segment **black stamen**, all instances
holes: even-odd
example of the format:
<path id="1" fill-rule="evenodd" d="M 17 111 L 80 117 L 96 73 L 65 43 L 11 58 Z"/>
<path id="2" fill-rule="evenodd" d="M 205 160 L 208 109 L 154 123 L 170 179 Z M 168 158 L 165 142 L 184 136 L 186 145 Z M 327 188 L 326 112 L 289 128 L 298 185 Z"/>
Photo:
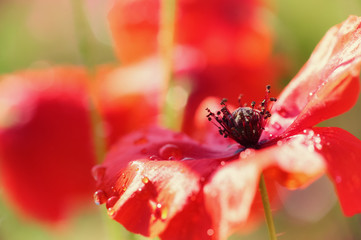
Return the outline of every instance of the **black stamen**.
<path id="1" fill-rule="evenodd" d="M 225 138 L 229 137 L 233 139 L 245 147 L 257 147 L 258 141 L 265 127 L 268 118 L 272 116 L 269 110 L 269 103 L 277 101 L 277 99 L 273 97 L 268 97 L 270 90 L 270 84 L 266 88 L 266 96 L 256 108 L 256 101 L 251 101 L 251 107 L 247 107 L 246 102 L 242 107 L 241 103 L 242 95 L 239 96 L 238 100 L 240 107 L 231 113 L 226 104 L 227 100 L 225 97 L 220 103 L 223 107 L 215 114 L 207 108 L 208 114 L 207 113 L 208 120 L 217 126 L 220 135 L 221 135 Z M 214 123 L 212 119 L 216 121 Z"/>

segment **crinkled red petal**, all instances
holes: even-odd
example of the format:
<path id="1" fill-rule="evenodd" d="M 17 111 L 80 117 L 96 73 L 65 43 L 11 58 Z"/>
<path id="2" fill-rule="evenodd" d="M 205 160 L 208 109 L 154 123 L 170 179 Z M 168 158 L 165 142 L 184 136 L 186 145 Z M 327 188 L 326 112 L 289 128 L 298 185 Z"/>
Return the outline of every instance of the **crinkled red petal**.
<path id="1" fill-rule="evenodd" d="M 211 224 L 208 214 L 204 209 L 202 190 L 203 185 L 207 182 L 210 175 L 226 162 L 237 156 L 237 146 L 217 151 L 210 147 L 204 146 L 190 139 L 186 135 L 158 128 L 151 128 L 146 130 L 136 132 L 121 140 L 109 154 L 104 163 L 94 169 L 94 174 L 98 182 L 98 190 L 95 195 L 95 200 L 99 203 L 106 203 L 109 214 L 116 220 L 124 225 L 128 230 L 148 236 L 155 236 L 161 234 L 163 239 L 182 239 L 186 236 L 196 239 L 204 239 Z"/>
<path id="2" fill-rule="evenodd" d="M 348 217 L 361 212 L 361 203 L 359 200 L 361 197 L 361 164 L 360 160 L 361 152 L 361 141 L 343 129 L 332 127 L 334 128 L 315 128 L 315 133 L 319 134 L 321 138 L 322 149 L 320 153 L 325 158 L 329 175 L 335 186 L 343 211 Z"/>
<path id="3" fill-rule="evenodd" d="M 56 222 L 64 219 L 70 212 L 79 207 L 78 203 L 84 205 L 94 188 L 90 171 L 95 162 L 93 149 L 91 123 L 89 111 L 88 94 L 86 87 L 87 77 L 83 69 L 68 67 L 18 73 L 2 77 L 0 88 L 0 151 L 1 179 L 4 189 L 4 194 L 14 206 L 26 215 L 48 222 Z"/>
<path id="4" fill-rule="evenodd" d="M 355 16 L 351 16 L 344 22 L 335 26 L 328 31 L 316 48 L 308 61 L 298 74 L 289 84 L 280 95 L 272 110 L 272 115 L 268 128 L 268 132 L 265 132 L 262 138 L 267 140 L 273 137 L 269 135 L 278 136 L 284 132 L 288 132 L 300 130 L 311 127 L 320 122 L 349 110 L 356 102 L 359 92 L 359 77 L 361 61 L 361 18 Z"/>
<path id="5" fill-rule="evenodd" d="M 214 233 L 219 239 L 223 239 L 236 229 L 241 225 L 247 223 L 249 216 L 251 207 L 257 191 L 260 174 L 264 172 L 265 178 L 268 179 L 269 186 L 272 186 L 274 180 L 290 188 L 296 188 L 307 185 L 317 178 L 325 172 L 325 165 L 323 157 L 314 149 L 318 146 L 318 139 L 310 129 L 304 133 L 293 136 L 286 139 L 280 140 L 278 144 L 259 150 L 248 149 L 241 152 L 239 160 L 233 161 L 217 171 L 211 178 L 204 188 L 204 196 L 206 204 L 206 208 L 213 218 Z"/>

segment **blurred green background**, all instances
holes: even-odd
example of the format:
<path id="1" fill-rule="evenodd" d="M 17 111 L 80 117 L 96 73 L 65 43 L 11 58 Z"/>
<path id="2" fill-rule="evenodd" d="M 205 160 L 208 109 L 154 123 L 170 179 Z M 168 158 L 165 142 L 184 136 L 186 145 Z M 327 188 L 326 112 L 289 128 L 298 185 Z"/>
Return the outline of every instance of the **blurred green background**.
<path id="1" fill-rule="evenodd" d="M 0 73 L 4 74 L 23 69 L 41 67 L 57 64 L 71 64 L 92 66 L 103 63 L 117 62 L 113 53 L 111 38 L 106 19 L 106 13 L 112 1 L 98 0 L 79 1 L 65 0 L 52 1 L 42 0 L 0 0 Z M 289 71 L 284 81 L 285 85 L 306 61 L 313 49 L 324 34 L 330 27 L 345 20 L 350 14 L 361 15 L 361 0 L 304 0 L 300 1 L 280 0 L 273 0 L 269 2 L 272 10 L 265 10 L 265 15 L 275 32 L 275 52 L 285 55 L 288 60 Z M 276 230 L 280 235 L 279 239 L 307 240 L 354 240 L 361 239 L 361 230 L 360 215 L 349 218 L 343 216 L 332 186 L 325 176 L 305 190 L 297 190 L 284 202 L 284 206 L 275 215 Z M 50 239 L 146 239 L 129 233 L 121 229 L 121 225 L 109 220 L 104 209 L 96 206 L 92 209 L 82 212 L 62 229 L 56 229 L 50 230 L 36 223 L 27 221 L 17 217 L 13 210 L 4 202 L 0 186 L 0 240 Z M 322 126 L 336 126 L 346 129 L 361 139 L 361 129 L 360 125 L 361 111 L 361 100 L 349 113 L 324 122 Z M 267 239 L 267 230 L 265 225 L 251 232 L 233 236 L 229 239 Z"/>

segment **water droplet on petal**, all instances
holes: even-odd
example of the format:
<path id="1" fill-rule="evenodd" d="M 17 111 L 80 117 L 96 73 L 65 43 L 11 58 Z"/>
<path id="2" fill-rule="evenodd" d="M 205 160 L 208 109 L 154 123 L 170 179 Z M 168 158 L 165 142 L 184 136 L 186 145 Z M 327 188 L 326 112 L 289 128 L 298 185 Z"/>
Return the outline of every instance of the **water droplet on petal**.
<path id="1" fill-rule="evenodd" d="M 226 165 L 225 164 L 225 161 L 221 161 L 220 164 L 222 166 Z"/>
<path id="2" fill-rule="evenodd" d="M 155 155 L 152 155 L 148 158 L 151 160 L 160 160 L 160 158 L 159 157 Z"/>
<path id="3" fill-rule="evenodd" d="M 212 229 L 208 229 L 207 232 L 208 237 L 209 236 L 213 236 L 214 234 L 214 230 Z"/>
<path id="4" fill-rule="evenodd" d="M 112 185 L 111 190 L 114 194 L 115 193 L 117 192 L 116 188 L 113 186 Z"/>
<path id="5" fill-rule="evenodd" d="M 142 180 L 143 183 L 146 184 L 149 182 L 149 178 L 147 177 L 143 177 Z"/>
<path id="6" fill-rule="evenodd" d="M 142 137 L 134 141 L 134 144 L 138 145 L 148 143 L 148 139 L 144 137 Z"/>
<path id="7" fill-rule="evenodd" d="M 285 118 L 286 118 L 290 115 L 288 110 L 285 109 L 287 108 L 285 108 L 281 106 L 276 109 L 276 110 L 279 115 Z"/>
<path id="8" fill-rule="evenodd" d="M 337 184 L 338 183 L 341 183 L 342 179 L 340 176 L 336 176 L 335 180 Z"/>
<path id="9" fill-rule="evenodd" d="M 277 122 L 276 122 L 272 125 L 273 127 L 273 128 L 277 129 L 275 130 L 280 130 L 281 129 L 281 125 Z"/>
<path id="10" fill-rule="evenodd" d="M 104 177 L 106 168 L 100 165 L 97 165 L 92 168 L 92 175 L 95 181 L 101 181 Z"/>
<path id="11" fill-rule="evenodd" d="M 119 196 L 113 196 L 109 198 L 108 198 L 106 202 L 106 207 L 107 209 L 112 208 L 119 199 Z"/>
<path id="12" fill-rule="evenodd" d="M 182 159 L 183 155 L 181 150 L 177 145 L 171 144 L 167 144 L 160 148 L 159 153 L 160 157 L 163 159 L 169 160 L 167 159 L 174 160 L 178 160 Z"/>
<path id="13" fill-rule="evenodd" d="M 100 205 L 106 202 L 107 198 L 103 190 L 97 190 L 94 194 L 93 196 L 95 204 Z"/>
<path id="14" fill-rule="evenodd" d="M 166 220 L 166 219 L 168 216 L 168 208 L 159 203 L 157 203 L 156 208 L 154 213 L 155 217 L 162 220 L 162 221 Z"/>
<path id="15" fill-rule="evenodd" d="M 115 211 L 114 208 L 108 208 L 107 211 L 108 215 L 111 216 L 111 217 L 115 215 Z"/>
<path id="16" fill-rule="evenodd" d="M 194 158 L 184 157 L 186 158 L 181 159 L 181 161 L 194 160 Z"/>

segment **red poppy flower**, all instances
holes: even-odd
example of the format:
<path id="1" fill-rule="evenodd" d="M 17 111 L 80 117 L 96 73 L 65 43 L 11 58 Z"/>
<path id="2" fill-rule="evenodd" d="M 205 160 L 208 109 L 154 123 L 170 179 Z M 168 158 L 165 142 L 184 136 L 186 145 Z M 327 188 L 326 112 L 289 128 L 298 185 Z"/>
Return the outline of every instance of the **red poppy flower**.
<path id="1" fill-rule="evenodd" d="M 297 188 L 309 184 L 326 171 L 335 185 L 343 209 L 346 215 L 352 215 L 361 211 L 360 195 L 361 185 L 360 176 L 361 166 L 358 162 L 361 146 L 361 141 L 342 129 L 312 127 L 317 123 L 346 111 L 355 104 L 359 91 L 359 76 L 361 61 L 361 19 L 353 16 L 341 24 L 331 28 L 317 47 L 306 64 L 280 95 L 270 111 L 266 110 L 273 98 L 266 97 L 257 108 L 253 102 L 250 107 L 241 107 L 231 113 L 226 105 L 219 113 L 210 112 L 209 116 L 219 128 L 220 133 L 236 140 L 239 144 L 225 145 L 227 139 L 222 142 L 208 141 L 207 146 L 191 139 L 183 134 L 157 128 L 152 128 L 134 133 L 122 139 L 109 154 L 104 163 L 94 168 L 93 173 L 97 180 L 98 189 L 94 196 L 98 204 L 105 204 L 111 217 L 122 224 L 130 231 L 148 236 L 159 236 L 163 239 L 223 239 L 238 227 L 247 221 L 257 188 L 259 176 L 263 171 L 266 179 L 277 181 L 290 188 Z"/>
<path id="2" fill-rule="evenodd" d="M 272 43 L 272 37 L 269 30 L 257 14 L 257 11 L 264 6 L 257 0 L 244 0 L 240 1 L 234 0 L 214 0 L 206 1 L 182 0 L 177 3 L 177 12 L 175 40 L 176 43 L 197 49 L 206 58 L 208 63 L 217 64 L 236 62 L 241 65 L 250 66 L 257 65 L 268 60 L 271 53 Z M 131 63 L 153 54 L 157 51 L 158 45 L 159 20 L 160 0 L 122 0 L 115 3 L 109 14 L 109 21 L 115 43 L 116 51 L 119 58 L 123 64 Z"/>
<path id="3" fill-rule="evenodd" d="M 89 98 L 87 86 L 87 76 L 83 68 L 68 67 L 16 73 L 2 77 L 0 87 L 0 166 L 1 172 L 0 176 L 5 196 L 14 207 L 27 216 L 50 223 L 54 223 L 64 219 L 67 215 L 84 204 L 94 190 L 94 184 L 90 172 L 92 167 L 95 163 L 89 107 Z"/>

